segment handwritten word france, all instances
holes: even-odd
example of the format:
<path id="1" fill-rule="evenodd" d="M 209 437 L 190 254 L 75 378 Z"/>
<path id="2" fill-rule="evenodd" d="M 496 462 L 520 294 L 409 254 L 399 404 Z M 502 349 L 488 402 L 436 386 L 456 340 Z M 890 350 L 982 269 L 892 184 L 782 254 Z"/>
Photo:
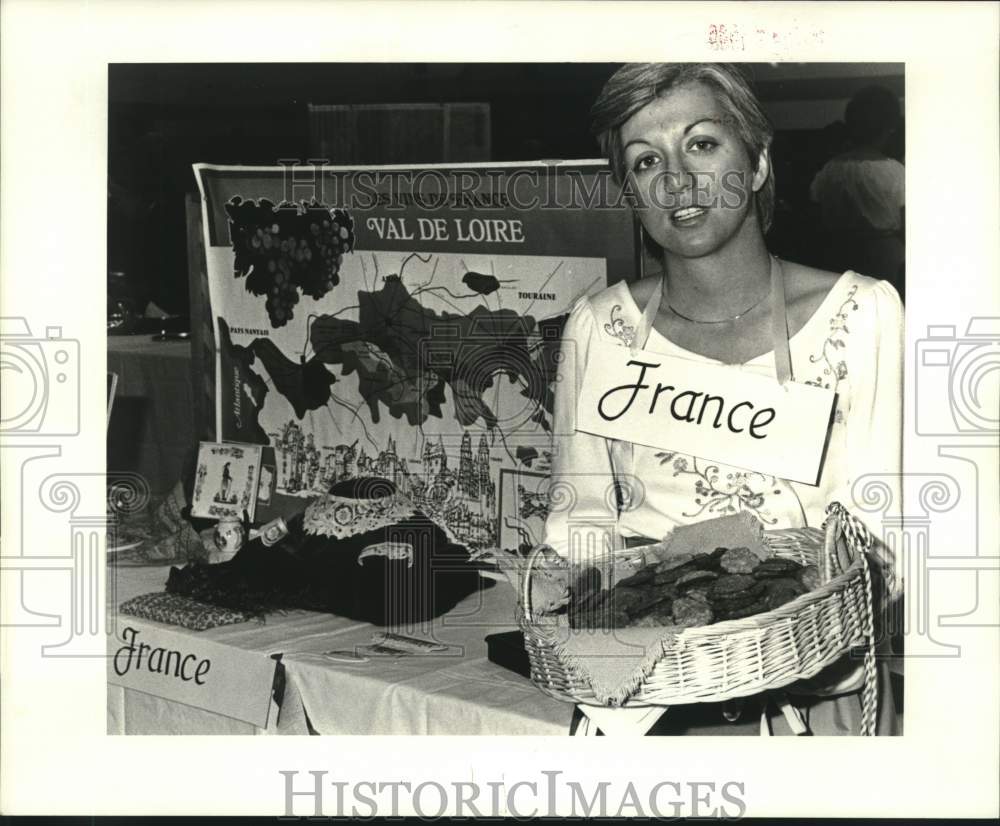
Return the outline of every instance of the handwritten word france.
<path id="1" fill-rule="evenodd" d="M 127 643 L 116 651 L 113 658 L 113 667 L 118 676 L 124 676 L 131 670 L 140 671 L 144 665 L 149 672 L 194 683 L 200 686 L 205 684 L 204 680 L 211 667 L 211 660 L 189 653 L 185 654 L 178 650 L 161 647 L 153 647 L 143 641 L 137 644 L 138 630 L 130 626 L 126 626 L 121 634 Z"/>
<path id="2" fill-rule="evenodd" d="M 368 218 L 365 225 L 367 229 L 375 233 L 380 240 L 421 241 L 447 241 L 481 243 L 521 243 L 525 241 L 523 223 L 520 219 L 453 218 L 450 222 L 445 218 L 418 218 L 412 223 L 407 218 L 373 217 Z"/>
<path id="3" fill-rule="evenodd" d="M 703 425 L 707 414 L 713 428 L 717 429 L 725 427 L 733 434 L 747 432 L 752 438 L 761 439 L 768 437 L 765 428 L 775 419 L 776 413 L 774 407 L 761 407 L 755 411 L 753 402 L 745 400 L 732 403 L 723 396 L 695 390 L 682 390 L 667 404 L 660 406 L 661 415 L 665 411 L 676 421 Z M 600 397 L 597 407 L 598 412 L 605 421 L 614 421 L 626 414 L 641 395 L 649 400 L 648 415 L 656 414 L 661 394 L 677 390 L 676 386 L 657 382 L 654 390 L 651 384 L 644 383 L 647 369 L 658 369 L 660 364 L 632 359 L 625 364 L 629 367 L 639 366 L 639 374 L 635 381 L 611 388 Z M 651 393 L 641 392 L 653 389 Z"/>
<path id="4" fill-rule="evenodd" d="M 764 365 L 749 368 L 711 363 L 628 348 L 597 340 L 589 342 L 583 381 L 577 393 L 575 430 L 611 439 L 688 454 L 732 466 L 816 486 L 834 400 L 833 391 L 790 381 L 780 384 Z"/>

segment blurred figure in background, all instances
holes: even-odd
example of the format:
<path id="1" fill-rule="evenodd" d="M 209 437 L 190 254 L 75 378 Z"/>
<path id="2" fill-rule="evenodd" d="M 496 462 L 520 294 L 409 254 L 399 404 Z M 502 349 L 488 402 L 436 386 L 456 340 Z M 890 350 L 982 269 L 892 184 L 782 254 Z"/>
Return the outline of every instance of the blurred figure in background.
<path id="1" fill-rule="evenodd" d="M 859 273 L 889 281 L 902 296 L 904 292 L 904 165 L 888 155 L 901 125 L 898 98 L 882 86 L 870 86 L 858 92 L 846 106 L 845 121 L 849 145 L 847 150 L 828 161 L 813 180 L 810 189 L 810 198 L 819 205 L 825 236 L 823 266 L 835 271 L 851 269 Z"/>

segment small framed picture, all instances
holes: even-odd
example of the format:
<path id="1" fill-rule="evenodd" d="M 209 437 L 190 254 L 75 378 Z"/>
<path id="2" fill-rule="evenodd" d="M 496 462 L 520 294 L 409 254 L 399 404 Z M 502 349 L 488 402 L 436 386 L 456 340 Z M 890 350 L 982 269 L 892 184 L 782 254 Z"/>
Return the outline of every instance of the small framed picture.
<path id="1" fill-rule="evenodd" d="M 276 469 L 274 465 L 268 464 L 264 464 L 261 470 L 257 492 L 257 502 L 265 506 L 270 504 L 276 478 Z"/>
<path id="2" fill-rule="evenodd" d="M 191 516 L 213 519 L 229 517 L 242 518 L 244 510 L 248 512 L 250 520 L 254 518 L 261 473 L 262 446 L 249 444 L 200 442 Z"/>

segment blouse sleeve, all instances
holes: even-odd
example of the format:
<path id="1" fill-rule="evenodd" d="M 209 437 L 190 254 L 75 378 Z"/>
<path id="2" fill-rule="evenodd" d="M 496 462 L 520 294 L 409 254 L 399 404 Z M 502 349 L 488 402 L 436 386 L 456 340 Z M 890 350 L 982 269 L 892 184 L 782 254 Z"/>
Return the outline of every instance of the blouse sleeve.
<path id="1" fill-rule="evenodd" d="M 564 328 L 560 348 L 560 371 L 554 394 L 553 446 L 551 481 L 549 491 L 549 510 L 542 539 L 561 556 L 568 557 L 572 547 L 574 557 L 602 553 L 612 540 L 617 514 L 613 487 L 614 477 L 610 441 L 602 437 L 575 430 L 576 404 L 585 373 L 590 342 L 597 333 L 596 321 L 585 295 L 573 306 Z"/>
<path id="2" fill-rule="evenodd" d="M 895 289 L 887 281 L 875 281 L 865 299 L 859 298 L 859 312 L 855 321 L 861 328 L 854 339 L 860 347 L 853 360 L 858 367 L 860 377 L 853 381 L 849 408 L 846 412 L 847 472 L 842 486 L 834 492 L 833 500 L 841 502 L 862 520 L 875 538 L 874 555 L 882 565 L 886 584 L 892 598 L 902 593 L 901 566 L 896 564 L 891 549 L 885 545 L 883 528 L 887 521 L 901 518 L 902 428 L 904 331 L 903 306 Z"/>

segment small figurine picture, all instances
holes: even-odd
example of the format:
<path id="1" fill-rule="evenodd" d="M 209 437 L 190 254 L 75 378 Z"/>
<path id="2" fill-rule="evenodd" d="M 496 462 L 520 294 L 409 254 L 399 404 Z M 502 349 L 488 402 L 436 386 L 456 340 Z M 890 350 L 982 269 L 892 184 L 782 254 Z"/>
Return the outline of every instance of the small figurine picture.
<path id="1" fill-rule="evenodd" d="M 257 492 L 260 479 L 262 446 L 247 444 L 202 442 L 199 448 L 198 468 L 191 514 L 197 517 L 223 520 L 228 517 L 240 518 L 246 509 L 252 518 L 257 502 Z"/>
<path id="2" fill-rule="evenodd" d="M 264 505 L 269 505 L 272 496 L 276 474 L 274 465 L 264 465 L 261 470 L 257 493 L 257 502 Z"/>
<path id="3" fill-rule="evenodd" d="M 215 503 L 232 504 L 236 502 L 236 496 L 231 494 L 232 480 L 232 475 L 230 472 L 230 463 L 226 462 L 223 466 L 221 484 L 218 492 L 214 498 Z"/>

